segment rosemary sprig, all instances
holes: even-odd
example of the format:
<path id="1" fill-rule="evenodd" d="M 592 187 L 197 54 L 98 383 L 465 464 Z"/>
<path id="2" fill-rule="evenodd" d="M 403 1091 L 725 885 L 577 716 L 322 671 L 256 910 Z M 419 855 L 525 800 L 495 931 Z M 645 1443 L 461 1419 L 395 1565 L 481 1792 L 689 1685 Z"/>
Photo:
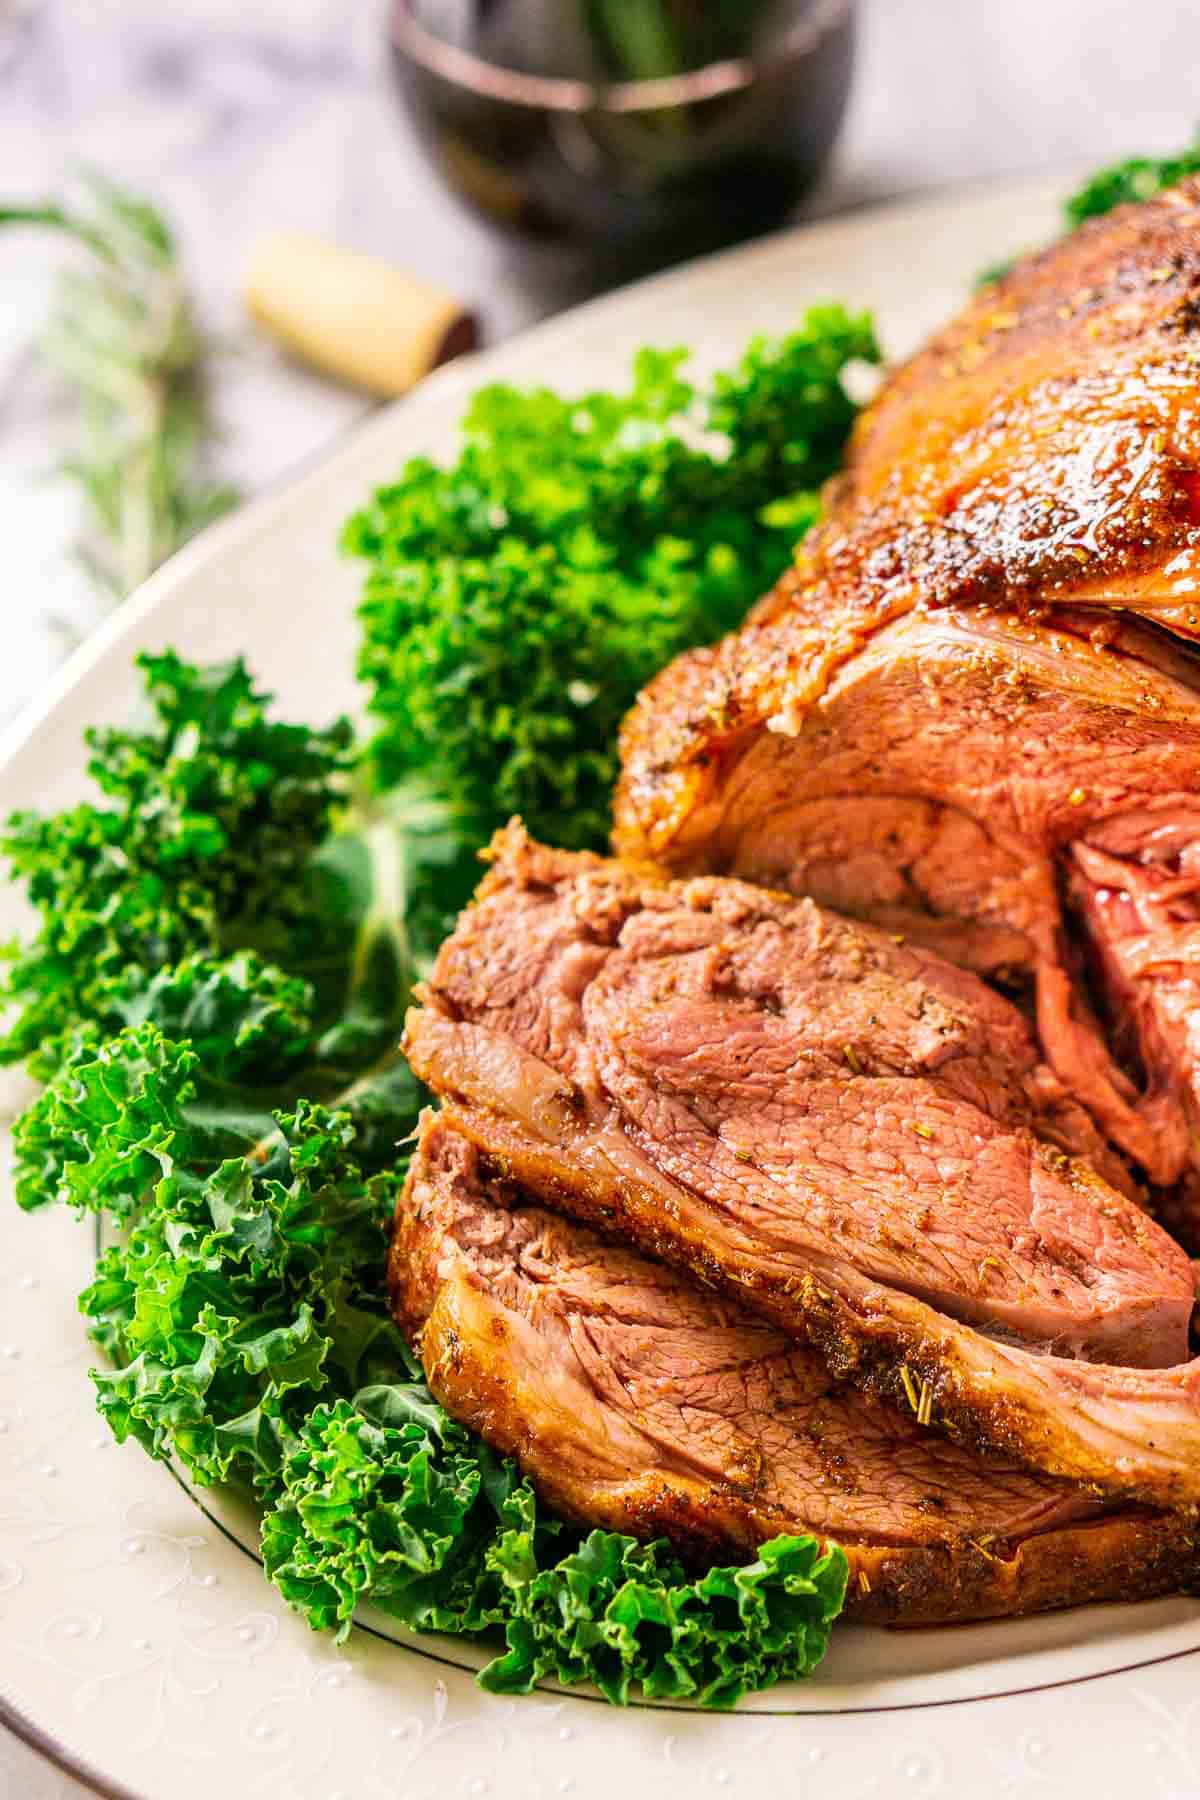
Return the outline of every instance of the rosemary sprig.
<path id="1" fill-rule="evenodd" d="M 208 479 L 205 464 L 214 433 L 204 380 L 207 343 L 198 326 L 168 224 L 156 207 L 90 171 L 81 176 L 81 205 L 72 209 L 53 201 L 27 206 L 0 204 L 0 225 L 36 225 L 66 232 L 91 252 L 87 265 L 60 275 L 53 313 L 42 341 L 45 354 L 77 390 L 80 410 L 79 442 L 58 467 L 82 492 L 90 523 L 78 553 L 94 582 L 112 602 L 124 598 L 181 544 L 237 500 L 233 488 Z"/>

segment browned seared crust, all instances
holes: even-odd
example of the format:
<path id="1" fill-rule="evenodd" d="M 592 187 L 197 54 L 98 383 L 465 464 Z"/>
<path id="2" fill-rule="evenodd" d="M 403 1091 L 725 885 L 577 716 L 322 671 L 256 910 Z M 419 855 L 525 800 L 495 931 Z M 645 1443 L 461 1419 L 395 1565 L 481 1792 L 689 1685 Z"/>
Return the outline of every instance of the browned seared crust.
<path id="1" fill-rule="evenodd" d="M 1193 598 L 1200 540 L 1200 423 L 1193 403 L 1200 371 L 1200 180 L 1192 179 L 1146 203 L 1120 208 L 1019 263 L 1001 283 L 978 292 L 955 318 L 892 376 L 858 422 L 829 523 L 813 547 L 812 566 L 839 594 L 853 588 L 862 605 L 892 597 L 905 585 L 928 604 L 1030 601 L 1037 606 L 1086 599 L 1153 612 L 1166 607 L 1175 630 L 1200 634 L 1200 610 L 1178 603 Z M 1191 595 L 1177 578 L 1191 574 Z"/>
<path id="2" fill-rule="evenodd" d="M 827 520 L 807 541 L 796 566 L 761 605 L 733 660 L 723 648 L 685 658 L 653 686 L 650 708 L 635 710 L 626 733 L 626 778 L 619 808 L 620 847 L 670 843 L 671 793 L 655 794 L 654 770 L 690 768 L 698 781 L 705 754 L 775 715 L 795 719 L 823 693 L 836 669 L 882 625 L 919 605 L 1118 606 L 1144 612 L 1188 636 L 1200 631 L 1200 418 L 1193 403 L 1200 371 L 1200 180 L 1192 180 L 1144 205 L 1122 208 L 1021 263 L 1000 285 L 984 290 L 913 359 L 894 372 L 857 424 L 845 472 L 829 487 Z"/>
<path id="3" fill-rule="evenodd" d="M 773 1339 L 761 1324 L 625 1250 L 608 1250 L 582 1228 L 548 1218 L 509 1185 L 484 1181 L 480 1164 L 444 1118 L 427 1117 L 397 1217 L 389 1270 L 396 1315 L 419 1349 L 433 1391 L 451 1413 L 519 1462 L 548 1503 L 569 1518 L 649 1539 L 663 1534 L 697 1562 L 743 1557 L 773 1534 L 812 1531 L 841 1541 L 851 1563 L 850 1613 L 873 1623 L 925 1624 L 1014 1615 L 1096 1600 L 1144 1598 L 1192 1586 L 1198 1573 L 1194 1514 L 1109 1513 L 1053 1481 L 998 1465 L 983 1469 L 962 1451 L 849 1391 L 833 1392 L 811 1354 Z M 763 1362 L 760 1386 L 812 1378 L 821 1391 L 819 1432 L 803 1411 L 767 1422 L 758 1448 L 721 1481 L 688 1464 L 688 1406 L 695 1421 L 701 1465 L 713 1423 L 704 1401 L 707 1354 L 726 1364 L 741 1331 L 751 1374 Z M 599 1389 L 574 1348 L 598 1325 L 609 1372 L 620 1376 L 623 1330 L 633 1366 L 646 1354 L 638 1335 L 646 1323 L 635 1307 L 621 1320 L 621 1296 L 632 1292 L 668 1342 L 674 1329 L 687 1341 L 677 1374 L 651 1385 L 657 1411 L 644 1428 L 637 1390 Z M 780 1506 L 781 1469 L 822 1497 L 814 1515 Z M 856 1495 L 878 1478 L 895 1490 L 892 1509 Z M 951 1497 L 947 1518 L 912 1502 L 924 1489 Z M 843 1441 L 861 1444 L 861 1457 L 844 1468 L 833 1446 Z M 731 1423 L 732 1440 L 754 1445 L 741 1416 Z M 671 1431 L 670 1379 L 678 1389 L 678 1434 Z M 1023 1533 L 1004 1526 L 1023 1514 L 1041 1522 Z M 884 1531 L 855 1530 L 856 1511 Z M 508 1227 L 514 1239 L 511 1255 L 496 1251 Z"/>
<path id="4" fill-rule="evenodd" d="M 845 472 L 828 489 L 828 518 L 807 540 L 798 560 L 736 638 L 681 658 L 653 683 L 626 723 L 616 843 L 623 854 L 685 855 L 687 822 L 742 739 L 772 721 L 793 732 L 842 667 L 883 626 L 918 608 L 983 605 L 1022 612 L 1063 606 L 1118 607 L 1140 612 L 1186 637 L 1200 634 L 1200 416 L 1193 402 L 1200 376 L 1200 180 L 1192 180 L 1146 204 L 1120 209 L 1021 263 L 1005 281 L 978 294 L 918 355 L 894 372 L 857 423 Z"/>

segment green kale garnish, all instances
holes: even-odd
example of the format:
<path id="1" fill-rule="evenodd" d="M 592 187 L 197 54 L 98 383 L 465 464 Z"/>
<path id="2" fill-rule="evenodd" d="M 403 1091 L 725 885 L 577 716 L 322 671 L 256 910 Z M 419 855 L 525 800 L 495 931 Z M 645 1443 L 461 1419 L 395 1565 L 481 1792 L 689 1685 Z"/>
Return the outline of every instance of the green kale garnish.
<path id="1" fill-rule="evenodd" d="M 304 1418 L 325 1390 L 350 1394 L 376 1368 L 389 1373 L 405 1360 L 398 1332 L 387 1316 L 382 1294 L 387 1222 L 395 1201 L 398 1172 L 364 1178 L 351 1155 L 354 1132 L 349 1116 L 302 1103 L 292 1115 L 279 1114 L 272 1139 L 248 1154 L 219 1163 L 204 1175 L 173 1163 L 174 1127 L 187 1142 L 179 1107 L 186 1098 L 186 1080 L 163 1100 L 160 1122 L 164 1135 L 150 1152 L 163 1170 L 124 1237 L 105 1251 L 79 1304 L 91 1323 L 90 1334 L 117 1365 L 94 1373 L 99 1409 L 121 1442 L 132 1435 L 155 1457 L 172 1452 L 202 1484 L 242 1475 L 269 1496 L 280 1464 Z"/>
<path id="2" fill-rule="evenodd" d="M 589 1681 L 614 1703 L 625 1704 L 636 1689 L 651 1699 L 692 1699 L 704 1706 L 732 1706 L 746 1692 L 811 1673 L 825 1652 L 830 1626 L 844 1602 L 847 1574 L 845 1553 L 807 1538 L 775 1538 L 752 1563 L 691 1578 L 662 1541 L 646 1545 L 609 1530 L 585 1532 L 543 1515 L 528 1484 L 436 1406 L 422 1384 L 367 1388 L 354 1401 L 316 1408 L 281 1471 L 283 1495 L 264 1520 L 263 1551 L 267 1569 L 285 1596 L 317 1625 L 346 1632 L 362 1598 L 416 1629 L 472 1633 L 502 1628 L 507 1648 L 481 1671 L 480 1683 L 495 1693 L 523 1693 L 547 1676 L 569 1685 Z"/>
<path id="3" fill-rule="evenodd" d="M 809 1675 L 824 1656 L 830 1627 L 844 1605 L 848 1568 L 844 1551 L 821 1547 L 813 1537 L 780 1536 L 763 1545 L 756 1560 L 740 1567 L 714 1567 L 692 1580 L 663 1542 L 641 1545 L 626 1535 L 593 1530 L 573 1554 L 539 1565 L 533 1532 L 509 1529 L 502 1534 L 489 1559 L 504 1576 L 512 1610 L 504 1622 L 509 1651 L 481 1671 L 480 1684 L 494 1692 L 524 1693 L 546 1675 L 568 1684 L 591 1680 L 612 1703 L 625 1704 L 635 1686 L 650 1699 L 691 1699 L 703 1706 L 729 1707 L 747 1693 Z"/>
<path id="4" fill-rule="evenodd" d="M 153 1025 L 142 1025 L 105 1040 L 94 1026 L 83 1026 L 73 1036 L 54 1077 L 16 1121 L 13 1132 L 13 1161 L 17 1202 L 29 1212 L 52 1203 L 69 1204 L 78 1211 L 123 1220 L 132 1217 L 187 1153 L 189 1138 L 183 1110 L 195 1094 L 198 1059 L 190 1045 L 169 1041 Z"/>
<path id="5" fill-rule="evenodd" d="M 193 1118 L 209 1123 L 208 1154 L 230 1154 L 301 1098 L 331 1102 L 352 1089 L 359 1153 L 375 1167 L 412 1125 L 421 1094 L 396 1049 L 413 985 L 446 930 L 454 907 L 443 873 L 464 854 L 460 822 L 416 780 L 364 805 L 356 797 L 348 724 L 319 729 L 270 720 L 268 703 L 240 663 L 201 671 L 170 655 L 140 658 L 151 716 L 139 731 L 89 732 L 89 770 L 103 798 L 51 815 L 20 814 L 10 819 L 3 845 L 41 920 L 32 941 L 7 948 L 9 967 L 0 995 L 14 1016 L 0 1042 L 0 1060 L 23 1058 L 43 1082 L 78 1073 L 122 1029 L 150 1024 L 196 1057 Z M 34 1143 L 49 1089 L 24 1126 L 19 1192 L 25 1206 L 54 1192 L 36 1172 Z M 106 1092 L 112 1076 L 89 1067 L 86 1077 Z M 119 1068 L 132 1062 L 126 1045 L 114 1053 Z M 52 1104 L 61 1117 L 65 1091 Z"/>
<path id="6" fill-rule="evenodd" d="M 8 950 L 10 964 L 0 998 L 20 1011 L 0 1043 L 0 1060 L 33 1057 L 36 1075 L 52 1073 L 61 1034 L 88 1020 L 110 1031 L 125 1022 L 129 987 L 193 953 L 212 957 L 251 948 L 291 969 L 318 960 L 328 952 L 329 925 L 314 902 L 306 870 L 328 833 L 349 759 L 350 727 L 344 720 L 327 730 L 269 721 L 265 701 L 241 662 L 200 670 L 168 654 L 139 657 L 152 716 L 144 730 L 91 730 L 88 770 L 103 797 L 52 816 L 21 812 L 10 819 L 1 845 L 41 920 L 32 942 Z"/>
<path id="7" fill-rule="evenodd" d="M 1101 169 L 1088 178 L 1064 203 L 1063 211 L 1067 229 L 1073 229 L 1088 219 L 1105 214 L 1120 204 L 1144 201 L 1188 176 L 1200 172 L 1200 138 L 1173 156 L 1158 159 L 1139 157 L 1124 160 Z"/>
<path id="8" fill-rule="evenodd" d="M 683 378 L 684 352 L 640 352 L 628 394 L 595 393 L 567 399 L 544 389 L 485 388 L 467 414 L 463 451 L 450 468 L 417 458 L 348 523 L 343 545 L 367 563 L 359 673 L 369 685 L 376 732 L 367 750 L 374 781 L 382 789 L 418 772 L 469 819 L 480 839 L 517 811 L 533 831 L 570 847 L 599 846 L 607 833 L 619 722 L 641 686 L 675 654 L 731 628 L 786 567 L 797 539 L 817 515 L 814 488 L 836 469 L 856 409 L 843 381 L 848 364 L 879 359 L 869 319 L 827 306 L 810 311 L 799 331 L 778 341 L 755 340 L 736 368 L 701 391 Z"/>
<path id="9" fill-rule="evenodd" d="M 533 1495 L 512 1464 L 501 1460 L 434 1402 L 418 1368 L 392 1382 L 363 1388 L 351 1404 L 341 1400 L 312 1411 L 282 1467 L 278 1498 L 263 1520 L 262 1548 L 266 1569 L 286 1599 L 316 1627 L 347 1636 L 356 1608 L 364 1599 L 414 1629 L 476 1634 L 502 1622 L 503 1585 L 489 1572 L 486 1559 L 499 1531 L 531 1514 Z"/>
<path id="10" fill-rule="evenodd" d="M 1173 156 L 1162 158 L 1134 157 L 1106 166 L 1089 176 L 1062 204 L 1063 229 L 1068 234 L 1090 219 L 1104 215 L 1120 205 L 1145 201 L 1189 176 L 1200 172 L 1200 142 L 1199 138 Z M 1001 280 L 1012 270 L 1019 258 L 1010 256 L 985 267 L 976 278 L 976 285 L 982 287 Z"/>
<path id="11" fill-rule="evenodd" d="M 59 1200 L 116 1228 L 79 1303 L 110 1366 L 93 1374 L 99 1409 L 117 1436 L 179 1461 L 199 1483 L 239 1481 L 262 1506 L 264 1563 L 285 1597 L 316 1625 L 345 1632 L 363 1600 L 418 1628 L 500 1636 L 505 1646 L 480 1678 L 495 1691 L 522 1692 L 543 1677 L 592 1682 L 619 1703 L 635 1690 L 716 1705 L 816 1666 L 845 1592 L 846 1558 L 808 1538 L 779 1538 L 746 1567 L 689 1575 L 663 1545 L 570 1527 L 540 1509 L 527 1482 L 439 1407 L 389 1315 L 383 1288 L 386 1235 L 422 1093 L 396 1049 L 410 993 L 473 878 L 475 846 L 514 809 L 559 842 L 597 843 L 606 831 L 617 722 L 638 688 L 668 656 L 737 622 L 817 514 L 813 486 L 832 471 L 855 410 L 841 380 L 848 361 L 877 357 L 868 322 L 826 308 L 781 344 L 758 343 L 702 397 L 680 377 L 680 354 L 642 354 L 631 394 L 570 400 L 493 388 L 475 402 L 461 459 L 450 471 L 416 462 L 348 528 L 347 543 L 370 558 L 362 663 L 378 728 L 363 754 L 343 721 L 325 730 L 274 721 L 243 665 L 196 670 L 170 654 L 141 659 L 151 714 L 141 730 L 92 732 L 90 770 L 101 798 L 48 817 L 17 815 L 3 843 L 41 921 L 31 943 L 10 948 L 0 1060 L 22 1059 L 45 1086 L 14 1129 L 18 1201 L 30 1209 Z"/>

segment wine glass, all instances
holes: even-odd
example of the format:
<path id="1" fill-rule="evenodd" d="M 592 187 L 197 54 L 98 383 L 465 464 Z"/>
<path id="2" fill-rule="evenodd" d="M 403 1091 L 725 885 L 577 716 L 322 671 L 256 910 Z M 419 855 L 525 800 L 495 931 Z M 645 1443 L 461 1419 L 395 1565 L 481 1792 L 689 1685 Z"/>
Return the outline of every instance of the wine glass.
<path id="1" fill-rule="evenodd" d="M 513 233 L 573 245 L 599 261 L 649 266 L 758 232 L 781 219 L 818 172 L 832 147 L 846 103 L 854 51 L 855 0 L 394 0 L 390 28 L 395 77 L 428 152 L 448 183 L 474 208 Z"/>

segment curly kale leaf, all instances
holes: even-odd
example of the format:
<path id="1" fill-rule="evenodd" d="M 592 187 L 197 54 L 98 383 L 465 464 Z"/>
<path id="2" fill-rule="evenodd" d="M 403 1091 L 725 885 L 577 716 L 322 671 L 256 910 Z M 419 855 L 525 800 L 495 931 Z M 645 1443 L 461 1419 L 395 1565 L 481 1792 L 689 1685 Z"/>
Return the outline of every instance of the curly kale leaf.
<path id="1" fill-rule="evenodd" d="M 1119 205 L 1146 201 L 1165 189 L 1200 171 L 1200 142 L 1199 138 L 1173 156 L 1162 158 L 1135 157 L 1108 165 L 1092 174 L 1062 203 L 1063 229 L 1069 233 L 1090 219 L 1105 215 Z M 978 287 L 1002 280 L 1012 269 L 1019 258 L 1010 256 L 983 269 L 975 279 Z"/>
<path id="2" fill-rule="evenodd" d="M 281 1471 L 281 1496 L 263 1520 L 262 1549 L 266 1570 L 286 1599 L 316 1627 L 347 1635 L 356 1607 L 365 1599 L 415 1629 L 476 1633 L 499 1621 L 500 1585 L 486 1568 L 487 1552 L 502 1521 L 516 1518 L 512 1499 L 522 1485 L 511 1465 L 502 1463 L 437 1405 L 422 1382 L 364 1389 L 354 1406 L 342 1401 L 313 1411 Z"/>
<path id="3" fill-rule="evenodd" d="M 89 1020 L 108 1030 L 120 1028 L 128 971 L 137 969 L 142 980 L 189 955 L 253 949 L 294 971 L 321 956 L 329 929 L 314 905 L 306 870 L 329 829 L 347 760 L 351 733 L 345 720 L 326 730 L 268 720 L 266 700 L 240 662 L 207 669 L 191 667 L 169 653 L 140 657 L 152 719 L 143 731 L 92 730 L 88 768 L 106 804 L 85 803 L 57 815 L 18 814 L 11 817 L 1 845 L 41 920 L 32 943 L 8 950 L 10 966 L 0 997 L 19 1013 L 0 1045 L 3 1060 L 33 1057 L 33 1072 L 44 1078 L 53 1068 L 62 1034 Z"/>
<path id="4" fill-rule="evenodd" d="M 155 1185 L 166 1177 L 202 1182 L 219 1162 L 276 1139 L 275 1113 L 298 1099 L 342 1102 L 353 1125 L 355 1156 L 369 1170 L 396 1162 L 397 1146 L 411 1131 L 420 1103 L 419 1086 L 399 1055 L 362 1068 L 350 1053 L 376 1043 L 356 1025 L 352 1041 L 336 1042 L 343 1025 L 319 1032 L 312 1016 L 312 989 L 248 952 L 222 959 L 189 958 L 144 980 L 127 977 L 114 991 L 121 1009 L 134 1021 L 107 1039 L 93 1023 L 75 1028 L 60 1044 L 57 1071 L 13 1126 L 13 1152 L 18 1204 L 29 1211 L 56 1201 L 124 1221 L 151 1199 Z"/>
<path id="5" fill-rule="evenodd" d="M 187 1136 L 180 1142 L 187 1103 L 195 1096 L 197 1057 L 189 1045 L 170 1042 L 152 1025 L 142 1025 L 105 1041 L 94 1026 L 78 1029 L 57 1074 L 17 1120 L 12 1137 L 17 1204 L 30 1211 L 57 1201 L 81 1210 L 126 1219 L 142 1205 L 158 1183 L 170 1178 Z"/>
<path id="6" fill-rule="evenodd" d="M 311 1055 L 316 1031 L 313 985 L 264 961 L 254 951 L 238 951 L 221 960 L 198 954 L 151 972 L 134 963 L 114 980 L 108 999 L 113 1015 L 132 1028 L 151 1023 L 166 1037 L 189 1045 L 207 1083 L 252 1088 L 275 1085 Z"/>
<path id="7" fill-rule="evenodd" d="M 80 1129 L 63 1112 L 85 1107 L 84 1135 L 101 1115 L 78 1089 L 94 1081 L 119 1110 L 119 1064 L 135 1083 L 137 1054 L 129 1038 L 99 1054 L 103 1039 L 148 1024 L 195 1054 L 192 1127 L 208 1122 L 205 1152 L 211 1162 L 243 1150 L 300 1096 L 329 1102 L 350 1090 L 362 1158 L 378 1166 L 412 1127 L 422 1092 L 398 1055 L 397 1043 L 413 985 L 448 928 L 461 894 L 464 829 L 456 813 L 416 779 L 365 807 L 347 804 L 348 726 L 323 731 L 269 720 L 265 700 L 240 664 L 199 670 L 168 654 L 142 658 L 153 717 L 144 731 L 91 733 L 91 772 L 106 800 L 46 817 L 15 817 L 4 846 L 42 921 L 31 943 L 8 950 L 10 967 L 0 995 L 16 1018 L 0 1046 L 0 1060 L 24 1055 L 37 1078 L 65 1083 L 33 1110 L 19 1132 L 22 1205 L 35 1205 L 60 1194 L 52 1167 L 37 1173 L 45 1155 L 88 1161 L 48 1141 Z M 109 1197 L 106 1176 L 96 1204 L 126 1211 Z"/>
<path id="8" fill-rule="evenodd" d="M 681 547 L 665 544 L 631 577 L 621 571 L 608 547 L 581 525 L 567 544 L 532 546 L 510 537 L 485 559 L 450 558 L 398 570 L 388 581 L 388 593 L 365 602 L 369 635 L 386 648 L 387 679 L 378 683 L 372 710 L 387 722 L 373 749 L 393 780 L 414 746 L 436 746 L 438 777 L 452 785 L 474 820 L 474 841 L 483 841 L 494 826 L 519 811 L 532 829 L 574 848 L 601 841 L 607 828 L 610 791 L 617 773 L 615 735 L 627 702 L 681 641 L 690 641 L 694 594 Z"/>
<path id="9" fill-rule="evenodd" d="M 778 340 L 759 335 L 751 340 L 735 369 L 715 375 L 705 411 L 705 429 L 720 434 L 728 446 L 722 486 L 730 497 L 742 496 L 739 510 L 762 506 L 798 490 L 810 490 L 839 468 L 844 447 L 858 410 L 845 385 L 845 370 L 851 362 L 878 363 L 879 352 L 869 315 L 851 315 L 838 305 L 811 307 L 798 330 Z"/>
<path id="10" fill-rule="evenodd" d="M 475 1634 L 503 1630 L 506 1648 L 481 1672 L 480 1682 L 494 1692 L 525 1692 L 547 1675 L 567 1684 L 592 1682 L 612 1701 L 623 1704 L 638 1690 L 652 1698 L 692 1699 L 705 1706 L 731 1706 L 747 1691 L 809 1674 L 822 1657 L 846 1591 L 846 1557 L 810 1538 L 781 1537 L 764 1546 L 754 1563 L 691 1577 L 661 1543 L 645 1545 L 606 1530 L 587 1534 L 541 1514 L 529 1483 L 448 1418 L 421 1384 L 365 1389 L 354 1402 L 316 1408 L 280 1469 L 281 1495 L 264 1520 L 263 1551 L 268 1574 L 314 1626 L 347 1633 L 355 1608 L 364 1599 L 415 1628 Z"/>
<path id="11" fill-rule="evenodd" d="M 80 1302 L 93 1338 L 117 1366 L 93 1373 L 99 1409 L 120 1441 L 133 1436 L 154 1456 L 176 1455 L 202 1483 L 243 1475 L 268 1493 L 285 1453 L 320 1393 L 351 1393 L 374 1372 L 390 1375 L 406 1366 L 406 1351 L 387 1313 L 382 1287 L 387 1225 L 395 1199 L 399 1173 L 365 1178 L 351 1156 L 354 1132 L 350 1116 L 302 1103 L 294 1114 L 279 1116 L 275 1138 L 249 1155 L 226 1160 L 204 1178 L 170 1171 L 157 1183 L 125 1236 L 104 1253 Z"/>
<path id="12" fill-rule="evenodd" d="M 1066 201 L 1063 210 L 1067 229 L 1073 229 L 1090 218 L 1102 215 L 1123 203 L 1144 201 L 1189 176 L 1200 172 L 1200 137 L 1175 155 L 1159 159 L 1136 157 L 1107 166 L 1090 176 Z"/>
<path id="13" fill-rule="evenodd" d="M 756 1561 L 741 1567 L 718 1567 L 691 1579 L 662 1542 L 645 1545 L 613 1532 L 593 1531 L 576 1551 L 541 1566 L 531 1533 L 510 1530 L 502 1534 L 488 1558 L 505 1579 L 507 1652 L 481 1672 L 481 1684 L 495 1692 L 527 1692 L 538 1679 L 551 1676 L 567 1685 L 590 1680 L 613 1703 L 625 1704 L 635 1689 L 654 1699 L 690 1699 L 705 1707 L 732 1707 L 745 1693 L 810 1674 L 825 1653 L 831 1624 L 842 1608 L 848 1573 L 844 1553 L 808 1537 L 781 1536 L 764 1545 Z"/>
<path id="14" fill-rule="evenodd" d="M 419 458 L 347 525 L 344 546 L 367 562 L 359 672 L 372 689 L 370 708 L 378 729 L 368 751 L 379 788 L 422 772 L 482 837 L 519 811 L 532 831 L 573 847 L 600 843 L 607 829 L 619 721 L 642 685 L 673 655 L 738 623 L 749 605 L 779 576 L 817 509 L 812 490 L 835 469 L 856 409 L 843 381 L 848 364 L 879 359 L 869 320 L 827 306 L 811 312 L 797 332 L 777 342 L 755 340 L 738 366 L 701 393 L 681 375 L 686 353 L 642 351 L 628 393 L 562 397 L 546 389 L 485 388 L 471 405 L 460 458 L 446 469 Z"/>
<path id="15" fill-rule="evenodd" d="M 317 1392 L 352 1392 L 375 1372 L 393 1378 L 405 1354 L 381 1293 L 386 1224 L 421 1095 L 395 1044 L 418 964 L 444 925 L 436 871 L 459 847 L 447 810 L 411 788 L 352 831 L 328 831 L 342 792 L 348 734 L 273 724 L 243 668 L 197 671 L 169 655 L 145 661 L 155 719 L 147 732 L 94 734 L 92 772 L 110 805 L 22 823 L 19 867 L 44 918 L 38 940 L 15 960 L 8 996 L 28 1003 L 14 1033 L 48 1083 L 14 1128 L 18 1200 L 28 1209 L 57 1200 L 117 1222 L 127 1234 L 106 1252 L 82 1302 L 95 1339 L 119 1366 L 97 1377 L 99 1404 L 118 1435 L 138 1437 L 153 1454 L 176 1453 L 205 1481 L 248 1470 L 263 1484 Z M 254 937 L 279 944 L 282 966 L 242 940 Z"/>

